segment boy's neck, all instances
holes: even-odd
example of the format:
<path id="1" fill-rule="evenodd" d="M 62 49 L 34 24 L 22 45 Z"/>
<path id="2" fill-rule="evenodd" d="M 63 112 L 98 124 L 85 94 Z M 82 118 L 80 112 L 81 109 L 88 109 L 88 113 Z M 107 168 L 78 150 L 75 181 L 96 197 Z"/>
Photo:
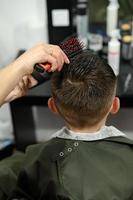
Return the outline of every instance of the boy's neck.
<path id="1" fill-rule="evenodd" d="M 98 131 L 104 126 L 105 126 L 105 121 L 106 120 L 102 121 L 99 123 L 93 126 L 89 126 L 80 128 L 76 127 L 72 127 L 72 126 L 67 124 L 66 127 L 67 125 L 68 129 L 72 130 L 71 131 L 83 133 L 84 134 L 85 133 L 89 133 L 87 134 L 92 133 L 94 133 Z"/>

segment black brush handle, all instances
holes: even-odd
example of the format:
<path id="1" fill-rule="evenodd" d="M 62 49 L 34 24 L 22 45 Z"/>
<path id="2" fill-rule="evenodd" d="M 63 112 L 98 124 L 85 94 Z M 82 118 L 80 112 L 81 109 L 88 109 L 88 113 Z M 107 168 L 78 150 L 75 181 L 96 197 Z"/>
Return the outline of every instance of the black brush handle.
<path id="1" fill-rule="evenodd" d="M 38 64 L 37 63 L 34 67 L 35 70 L 39 73 L 43 73 L 44 72 L 44 68 Z"/>
<path id="2" fill-rule="evenodd" d="M 38 64 L 37 63 L 34 67 L 34 69 L 31 75 L 32 75 L 35 80 L 37 80 L 38 84 L 36 86 L 40 85 L 40 84 L 45 82 L 49 80 L 50 80 L 52 73 L 50 72 L 46 72 L 44 68 Z"/>

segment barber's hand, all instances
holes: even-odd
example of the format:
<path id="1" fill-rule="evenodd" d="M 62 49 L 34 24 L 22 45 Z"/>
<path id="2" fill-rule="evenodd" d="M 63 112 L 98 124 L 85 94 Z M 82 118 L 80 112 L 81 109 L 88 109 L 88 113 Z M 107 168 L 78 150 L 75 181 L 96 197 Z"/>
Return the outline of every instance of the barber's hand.
<path id="1" fill-rule="evenodd" d="M 4 101 L 4 103 L 10 102 L 20 97 L 25 96 L 29 88 L 30 88 L 36 85 L 37 83 L 37 81 L 30 75 L 28 76 L 24 76 L 23 78 L 18 84 L 9 94 Z"/>
<path id="2" fill-rule="evenodd" d="M 36 85 L 38 83 L 37 82 L 31 75 L 34 69 L 34 65 L 38 63 L 50 63 L 51 65 L 51 69 L 45 69 L 49 71 L 48 72 L 52 71 L 52 72 L 56 70 L 60 71 L 65 63 L 69 63 L 69 60 L 65 54 L 60 47 L 55 45 L 46 44 L 40 43 L 42 44 L 38 44 L 28 50 L 14 61 L 15 67 L 17 66 L 19 69 L 19 73 L 21 74 L 19 82 L 15 87 L 8 95 L 5 99 L 4 102 L 4 103 L 13 101 L 15 99 L 23 96 L 27 93 L 28 89 Z"/>
<path id="3" fill-rule="evenodd" d="M 35 46 L 28 50 L 18 58 L 17 58 L 16 62 L 19 63 L 17 64 L 23 68 L 23 71 L 25 75 L 31 74 L 33 71 L 33 66 L 37 63 L 50 63 L 51 65 L 51 70 L 48 71 L 53 71 L 58 70 L 59 72 L 62 68 L 64 63 L 69 63 L 69 60 L 66 55 L 59 46 L 56 45 L 46 44 L 41 43 L 36 45 Z"/>

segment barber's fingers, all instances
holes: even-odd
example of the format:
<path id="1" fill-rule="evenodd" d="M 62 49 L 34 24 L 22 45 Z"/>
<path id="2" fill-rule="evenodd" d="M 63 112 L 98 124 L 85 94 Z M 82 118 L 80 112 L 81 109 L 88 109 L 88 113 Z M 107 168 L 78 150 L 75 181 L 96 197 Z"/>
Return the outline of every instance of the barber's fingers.
<path id="1" fill-rule="evenodd" d="M 51 71 L 59 70 L 59 72 L 62 68 L 64 64 L 65 63 L 69 64 L 70 62 L 68 58 L 61 48 L 59 46 L 55 45 L 51 45 L 51 48 L 48 49 L 50 53 L 48 53 L 56 59 L 57 65 L 53 66 L 55 65 L 52 66 Z"/>
<path id="2" fill-rule="evenodd" d="M 27 93 L 28 89 L 28 83 L 27 78 L 25 78 L 21 80 L 18 85 L 18 89 L 17 87 L 18 91 L 17 89 L 18 94 L 15 95 L 18 95 L 18 97 L 23 96 Z"/>
<path id="3" fill-rule="evenodd" d="M 22 80 L 24 87 L 28 88 L 28 82 L 29 84 L 28 77 L 29 76 L 24 76 Z"/>
<path id="4" fill-rule="evenodd" d="M 60 71 L 65 63 L 69 63 L 69 60 L 65 54 L 59 46 L 55 45 L 41 43 L 37 44 L 29 49 L 16 60 L 17 65 L 22 69 L 23 74 L 28 75 L 32 73 L 33 72 L 33 68 L 35 64 L 40 63 L 38 64 L 43 63 L 41 64 L 49 63 L 51 67 L 51 71 L 59 70 Z M 48 68 L 47 70 L 49 71 Z M 45 66 L 44 67 L 45 69 Z"/>
<path id="5" fill-rule="evenodd" d="M 68 59 L 63 51 L 61 51 L 62 57 L 62 64 L 58 67 L 58 71 L 62 71 L 61 70 L 64 64 L 64 60 L 66 64 L 69 64 L 70 63 L 69 59 Z"/>
<path id="6" fill-rule="evenodd" d="M 40 44 L 39 45 L 38 51 L 36 51 L 36 56 L 39 58 L 43 58 L 41 59 L 40 59 L 38 63 L 42 63 L 45 64 L 47 62 L 51 64 L 51 71 L 59 70 L 63 67 L 64 63 L 70 63 L 70 62 L 67 56 L 59 46 L 55 45 L 47 44 L 42 44 L 44 43 Z M 46 70 L 45 66 L 44 67 Z"/>
<path id="7" fill-rule="evenodd" d="M 10 102 L 16 99 L 17 98 L 18 98 L 25 95 L 27 90 L 25 85 L 23 81 L 21 80 L 18 84 L 8 95 L 5 99 L 4 101 L 6 102 Z"/>
<path id="8" fill-rule="evenodd" d="M 52 64 L 51 71 L 55 71 L 56 70 L 61 71 L 59 70 L 63 67 L 64 63 L 65 63 L 62 55 L 61 52 L 55 52 L 57 53 L 52 55 L 56 60 L 55 59 L 55 63 Z"/>
<path id="9" fill-rule="evenodd" d="M 23 96 L 27 93 L 29 86 L 29 81 L 28 76 L 24 76 L 22 80 L 21 79 L 17 86 L 8 94 L 9 95 L 5 98 L 4 102 L 10 102 L 18 98 Z M 37 82 L 34 78 L 34 84 L 37 83 Z M 33 86 L 33 82 L 32 80 L 32 84 Z"/>
<path id="10" fill-rule="evenodd" d="M 29 76 L 24 76 L 22 80 L 23 85 L 24 83 L 23 87 L 26 91 L 27 90 L 32 87 L 36 85 L 37 85 L 38 81 L 37 83 L 37 79 L 36 81 L 32 76 L 33 75 L 27 75 Z"/>
<path id="11" fill-rule="evenodd" d="M 61 52 L 64 58 L 65 62 L 65 63 L 69 64 L 70 62 L 69 58 L 67 57 L 63 50 L 61 50 Z"/>
<path id="12" fill-rule="evenodd" d="M 30 75 L 28 76 L 27 77 L 26 83 L 28 81 L 27 87 L 28 89 L 33 87 L 38 84 L 37 80 L 36 80 Z M 23 79 L 24 79 L 24 78 L 23 77 Z"/>
<path id="13" fill-rule="evenodd" d="M 51 64 L 51 68 L 49 69 L 48 70 L 48 71 L 52 71 L 52 72 L 56 70 L 61 66 L 63 65 L 63 62 L 59 61 L 60 60 L 52 55 L 49 55 L 48 53 L 47 58 L 46 62 L 47 62 Z M 44 67 L 45 69 L 45 64 Z M 61 61 L 61 58 L 60 59 Z"/>
<path id="14" fill-rule="evenodd" d="M 48 54 L 53 55 L 58 58 L 58 55 L 60 57 L 61 56 L 62 57 L 64 62 L 68 64 L 70 63 L 70 60 L 69 59 L 63 50 L 57 45 L 50 45 L 48 44 L 47 52 Z"/>

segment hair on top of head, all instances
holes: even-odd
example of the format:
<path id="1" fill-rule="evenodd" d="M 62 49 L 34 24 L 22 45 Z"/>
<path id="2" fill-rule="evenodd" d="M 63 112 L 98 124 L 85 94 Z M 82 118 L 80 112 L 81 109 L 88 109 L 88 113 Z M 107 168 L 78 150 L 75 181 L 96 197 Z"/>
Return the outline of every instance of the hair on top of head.
<path id="1" fill-rule="evenodd" d="M 91 126 L 97 123 L 106 115 L 114 97 L 116 88 L 116 78 L 114 73 L 110 66 L 106 63 L 100 58 L 89 50 L 83 50 L 72 58 L 70 64 L 68 65 L 65 64 L 61 72 L 54 72 L 52 79 L 52 94 L 54 98 L 59 112 L 68 123 L 75 127 Z"/>

